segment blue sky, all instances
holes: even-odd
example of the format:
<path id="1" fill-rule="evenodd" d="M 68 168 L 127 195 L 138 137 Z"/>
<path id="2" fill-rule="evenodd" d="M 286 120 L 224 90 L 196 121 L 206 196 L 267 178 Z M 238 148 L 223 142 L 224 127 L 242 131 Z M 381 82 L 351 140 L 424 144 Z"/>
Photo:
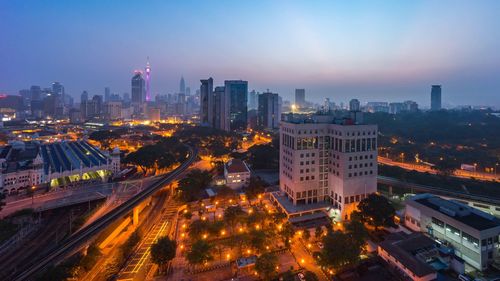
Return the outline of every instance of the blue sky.
<path id="1" fill-rule="evenodd" d="M 260 91 L 269 89 L 290 99 L 294 88 L 305 88 L 308 99 L 320 102 L 325 96 L 338 103 L 356 97 L 363 101 L 396 100 L 414 99 L 424 106 L 429 104 L 430 84 L 442 84 L 444 104 L 492 104 L 500 107 L 500 1 L 277 1 L 106 1 L 62 1 L 2 0 L 0 7 L 0 92 L 14 93 L 31 85 L 49 86 L 52 81 L 59 81 L 64 84 L 68 93 L 77 96 L 85 89 L 92 94 L 102 94 L 105 86 L 117 93 L 130 92 L 130 79 L 134 69 L 144 68 L 148 55 L 152 66 L 152 92 L 163 94 L 177 91 L 181 74 L 192 89 L 199 88 L 199 79 L 212 76 L 219 85 L 226 79 L 244 79 L 249 81 L 249 88 Z"/>

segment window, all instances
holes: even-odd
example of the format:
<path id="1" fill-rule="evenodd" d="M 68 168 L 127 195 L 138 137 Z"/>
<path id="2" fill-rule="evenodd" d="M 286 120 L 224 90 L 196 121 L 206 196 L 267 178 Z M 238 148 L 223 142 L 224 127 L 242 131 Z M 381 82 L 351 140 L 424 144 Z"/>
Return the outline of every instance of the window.
<path id="1" fill-rule="evenodd" d="M 444 222 L 436 218 L 432 217 L 432 223 L 442 228 L 444 227 Z"/>

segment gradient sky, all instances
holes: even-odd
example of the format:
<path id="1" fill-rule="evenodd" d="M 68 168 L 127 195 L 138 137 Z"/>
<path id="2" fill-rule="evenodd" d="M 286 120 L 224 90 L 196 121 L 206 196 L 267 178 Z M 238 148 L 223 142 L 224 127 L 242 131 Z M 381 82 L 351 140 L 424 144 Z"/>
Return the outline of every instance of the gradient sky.
<path id="1" fill-rule="evenodd" d="M 0 92 L 12 94 L 31 85 L 49 86 L 53 80 L 65 84 L 66 92 L 76 97 L 85 89 L 94 94 L 103 94 L 104 87 L 109 86 L 114 93 L 130 92 L 130 79 L 134 69 L 144 68 L 148 55 L 152 66 L 152 92 L 164 94 L 178 91 L 180 75 L 184 75 L 187 85 L 194 89 L 199 87 L 199 79 L 212 76 L 219 85 L 226 79 L 243 79 L 249 81 L 249 88 L 260 91 L 268 89 L 290 99 L 295 88 L 306 88 L 307 99 L 319 102 L 328 97 L 337 103 L 356 96 L 362 101 L 400 101 L 413 98 L 423 106 L 429 106 L 430 84 L 443 84 L 443 104 L 475 104 L 500 106 L 500 1 L 444 1 L 254 1 L 156 1 L 94 0 L 76 1 L 0 0 Z"/>

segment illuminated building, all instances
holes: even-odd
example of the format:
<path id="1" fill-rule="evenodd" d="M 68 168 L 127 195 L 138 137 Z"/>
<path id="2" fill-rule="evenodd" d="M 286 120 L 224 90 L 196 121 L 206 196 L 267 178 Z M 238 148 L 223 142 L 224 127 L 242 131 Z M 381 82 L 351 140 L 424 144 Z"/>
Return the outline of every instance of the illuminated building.
<path id="1" fill-rule="evenodd" d="M 247 114 L 248 92 L 248 82 L 241 80 L 226 80 L 224 84 L 225 90 L 225 98 L 229 100 L 229 109 L 230 131 L 246 131 L 247 127 Z"/>
<path id="2" fill-rule="evenodd" d="M 145 100 L 145 81 L 142 76 L 142 72 L 140 71 L 135 71 L 133 76 L 131 80 L 131 85 L 132 101 L 133 103 L 142 104 Z"/>
<path id="3" fill-rule="evenodd" d="M 280 191 L 272 194 L 273 196 L 287 214 L 292 217 L 328 209 L 333 211 L 336 220 L 347 219 L 350 213 L 357 208 L 357 203 L 372 193 L 376 192 L 377 184 L 377 126 L 357 123 L 351 118 L 337 119 L 332 115 L 299 116 L 293 116 L 280 122 Z"/>
<path id="4" fill-rule="evenodd" d="M 300 108 L 302 108 L 306 106 L 305 95 L 305 89 L 295 89 L 295 105 L 299 107 Z"/>
<path id="5" fill-rule="evenodd" d="M 241 187 L 249 183 L 250 178 L 251 174 L 250 175 L 250 170 L 245 162 L 239 159 L 233 159 L 229 161 L 224 165 L 224 176 L 226 181 L 226 185 L 231 188 L 236 189 Z"/>
<path id="6" fill-rule="evenodd" d="M 9 145 L 2 147 L 0 151 L 0 163 L 1 167 L 0 182 L 0 188 L 5 193 L 12 193 L 24 190 L 33 186 L 40 187 L 48 185 L 49 187 L 68 186 L 74 185 L 81 181 L 87 181 L 98 182 L 106 181 L 108 177 L 120 171 L 120 151 L 115 149 L 110 155 L 92 146 L 85 141 L 61 142 L 42 144 L 35 142 L 22 142 L 16 141 Z"/>
<path id="7" fill-rule="evenodd" d="M 477 270 L 484 270 L 498 258 L 498 254 L 500 229 L 500 220 L 492 215 L 454 200 L 447 200 L 432 194 L 418 194 L 406 200 L 405 217 L 405 225 L 413 231 L 426 233 L 430 236 L 442 242 L 446 241 L 454 250 L 455 254 Z"/>
<path id="8" fill-rule="evenodd" d="M 149 56 L 148 59 L 147 64 L 145 69 L 146 75 L 146 79 L 145 84 L 146 88 L 145 89 L 146 95 L 145 99 L 147 102 L 151 101 L 150 83 L 151 68 L 150 65 L 149 60 Z"/>

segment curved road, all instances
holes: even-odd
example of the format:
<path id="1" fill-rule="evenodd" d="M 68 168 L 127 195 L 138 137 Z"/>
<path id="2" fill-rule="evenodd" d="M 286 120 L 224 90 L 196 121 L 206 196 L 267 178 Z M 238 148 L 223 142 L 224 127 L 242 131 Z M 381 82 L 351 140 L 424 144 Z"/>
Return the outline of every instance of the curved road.
<path id="1" fill-rule="evenodd" d="M 159 178 L 159 180 L 130 199 L 79 231 L 69 238 L 59 246 L 47 254 L 46 256 L 34 258 L 32 264 L 26 265 L 24 269 L 20 270 L 19 274 L 11 279 L 16 281 L 29 280 L 35 274 L 52 264 L 56 264 L 65 258 L 69 254 L 82 247 L 97 234 L 105 228 L 112 222 L 117 219 L 122 217 L 132 210 L 138 204 L 150 196 L 155 192 L 166 185 L 171 183 L 178 176 L 183 172 L 196 160 L 197 154 L 197 149 L 190 148 L 187 160 L 172 172 Z"/>

